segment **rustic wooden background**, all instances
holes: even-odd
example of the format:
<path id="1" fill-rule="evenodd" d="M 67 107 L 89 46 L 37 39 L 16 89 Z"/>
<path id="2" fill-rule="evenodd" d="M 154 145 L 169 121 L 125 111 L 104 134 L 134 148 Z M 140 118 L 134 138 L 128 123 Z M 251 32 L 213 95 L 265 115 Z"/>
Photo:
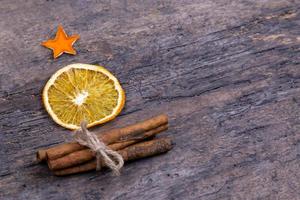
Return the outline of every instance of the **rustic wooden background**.
<path id="1" fill-rule="evenodd" d="M 208 200 L 244 199 L 300 200 L 300 37 L 300 0 L 171 0 L 152 1 L 124 0 L 26 0 L 0 0 L 0 7 L 0 195 L 0 199 L 136 199 L 203 199 Z M 35 153 L 37 149 L 57 144 L 70 137 L 68 131 L 56 125 L 46 113 L 41 103 L 41 90 L 48 79 L 55 71 L 68 64 L 79 62 L 105 65 L 119 78 L 127 93 L 126 107 L 118 118 L 98 129 L 107 129 L 135 122 L 163 112 L 170 116 L 170 130 L 163 134 L 174 138 L 176 145 L 172 151 L 163 155 L 130 163 L 123 169 L 121 177 L 114 177 L 107 171 L 98 173 L 93 172 L 61 178 L 51 175 L 46 166 L 34 163 Z M 68 34 L 81 34 L 81 39 L 74 45 L 78 52 L 76 56 L 64 55 L 53 61 L 51 51 L 40 46 L 40 42 L 54 36 L 58 24 L 62 24 Z"/>

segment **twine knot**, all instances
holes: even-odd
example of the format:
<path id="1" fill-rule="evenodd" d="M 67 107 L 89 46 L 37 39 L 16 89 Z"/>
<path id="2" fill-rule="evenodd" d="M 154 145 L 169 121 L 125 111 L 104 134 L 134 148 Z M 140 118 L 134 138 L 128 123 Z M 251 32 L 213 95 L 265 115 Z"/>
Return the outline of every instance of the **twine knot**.
<path id="1" fill-rule="evenodd" d="M 96 170 L 100 170 L 102 166 L 106 166 L 112 170 L 115 175 L 120 175 L 120 170 L 123 166 L 124 165 L 124 161 L 121 155 L 116 151 L 112 150 L 107 146 L 92 132 L 88 131 L 86 121 L 84 121 L 80 123 L 81 128 L 75 131 L 74 138 L 79 144 L 89 147 L 90 149 L 96 153 L 96 161 L 97 165 Z"/>

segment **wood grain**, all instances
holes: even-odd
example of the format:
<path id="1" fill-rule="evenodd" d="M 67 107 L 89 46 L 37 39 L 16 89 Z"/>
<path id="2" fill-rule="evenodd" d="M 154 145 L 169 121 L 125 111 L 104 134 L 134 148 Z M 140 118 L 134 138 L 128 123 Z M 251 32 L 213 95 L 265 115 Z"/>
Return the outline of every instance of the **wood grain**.
<path id="1" fill-rule="evenodd" d="M 0 4 L 0 152 L 0 199 L 168 199 L 281 199 L 300 200 L 300 61 L 300 3 L 296 0 L 270 0 L 258 1 L 236 0 L 184 0 L 145 1 L 129 0 L 73 0 L 30 0 L 26 1 L 2 0 Z M 164 155 L 130 163 L 123 169 L 121 177 L 112 177 L 109 172 L 99 173 L 94 172 L 61 178 L 52 176 L 46 166 L 34 163 L 35 151 L 40 148 L 52 146 L 69 138 L 69 132 L 55 124 L 46 113 L 41 103 L 41 90 L 51 74 L 65 65 L 77 62 L 100 64 L 105 66 L 119 78 L 127 93 L 126 108 L 117 119 L 97 129 L 106 129 L 123 126 L 163 112 L 170 116 L 170 130 L 164 134 L 175 138 L 176 146 L 172 151 Z M 54 35 L 58 24 L 62 24 L 68 34 L 80 34 L 81 39 L 74 45 L 78 52 L 76 56 L 65 55 L 53 61 L 51 52 L 38 44 Z"/>

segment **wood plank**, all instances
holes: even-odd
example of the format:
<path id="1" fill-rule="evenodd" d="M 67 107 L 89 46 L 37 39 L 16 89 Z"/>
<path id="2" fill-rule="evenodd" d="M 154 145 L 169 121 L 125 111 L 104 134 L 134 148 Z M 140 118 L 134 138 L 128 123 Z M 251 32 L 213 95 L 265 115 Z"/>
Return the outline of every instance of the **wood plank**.
<path id="1" fill-rule="evenodd" d="M 54 1 L 37 0 L 33 1 L 2 0 L 0 4 L 0 100 L 0 199 L 209 199 L 300 199 L 300 133 L 300 114 L 299 110 L 300 100 L 300 2 L 289 0 L 270 0 L 251 2 L 244 0 L 213 1 L 209 0 L 197 1 L 155 1 L 142 2 L 134 0 Z M 126 108 L 117 119 L 97 129 L 107 129 L 132 123 L 165 111 L 170 117 L 170 130 L 163 134 L 173 137 L 176 143 L 175 148 L 167 154 L 130 163 L 125 166 L 120 177 L 113 177 L 108 171 L 99 173 L 93 172 L 61 178 L 52 176 L 46 166 L 34 163 L 34 156 L 37 149 L 54 145 L 70 138 L 68 131 L 55 124 L 46 113 L 41 103 L 41 90 L 51 74 L 65 65 L 76 62 L 100 64 L 105 66 L 119 78 L 127 93 Z M 65 55 L 54 61 L 50 51 L 40 46 L 40 42 L 53 36 L 59 23 L 63 25 L 68 34 L 80 34 L 81 38 L 75 45 L 79 55 L 73 56 Z"/>

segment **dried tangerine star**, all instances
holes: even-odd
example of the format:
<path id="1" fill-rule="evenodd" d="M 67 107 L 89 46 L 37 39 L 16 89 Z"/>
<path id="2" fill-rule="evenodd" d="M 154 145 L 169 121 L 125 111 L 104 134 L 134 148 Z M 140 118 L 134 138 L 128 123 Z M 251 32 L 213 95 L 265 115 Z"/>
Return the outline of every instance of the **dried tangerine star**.
<path id="1" fill-rule="evenodd" d="M 53 50 L 53 57 L 56 58 L 63 54 L 64 53 L 73 54 L 71 55 L 76 55 L 76 51 L 74 50 L 73 45 L 80 37 L 80 36 L 76 34 L 71 36 L 68 36 L 61 25 L 59 25 L 58 28 L 56 35 L 54 39 L 50 39 L 42 43 L 41 45 Z"/>

